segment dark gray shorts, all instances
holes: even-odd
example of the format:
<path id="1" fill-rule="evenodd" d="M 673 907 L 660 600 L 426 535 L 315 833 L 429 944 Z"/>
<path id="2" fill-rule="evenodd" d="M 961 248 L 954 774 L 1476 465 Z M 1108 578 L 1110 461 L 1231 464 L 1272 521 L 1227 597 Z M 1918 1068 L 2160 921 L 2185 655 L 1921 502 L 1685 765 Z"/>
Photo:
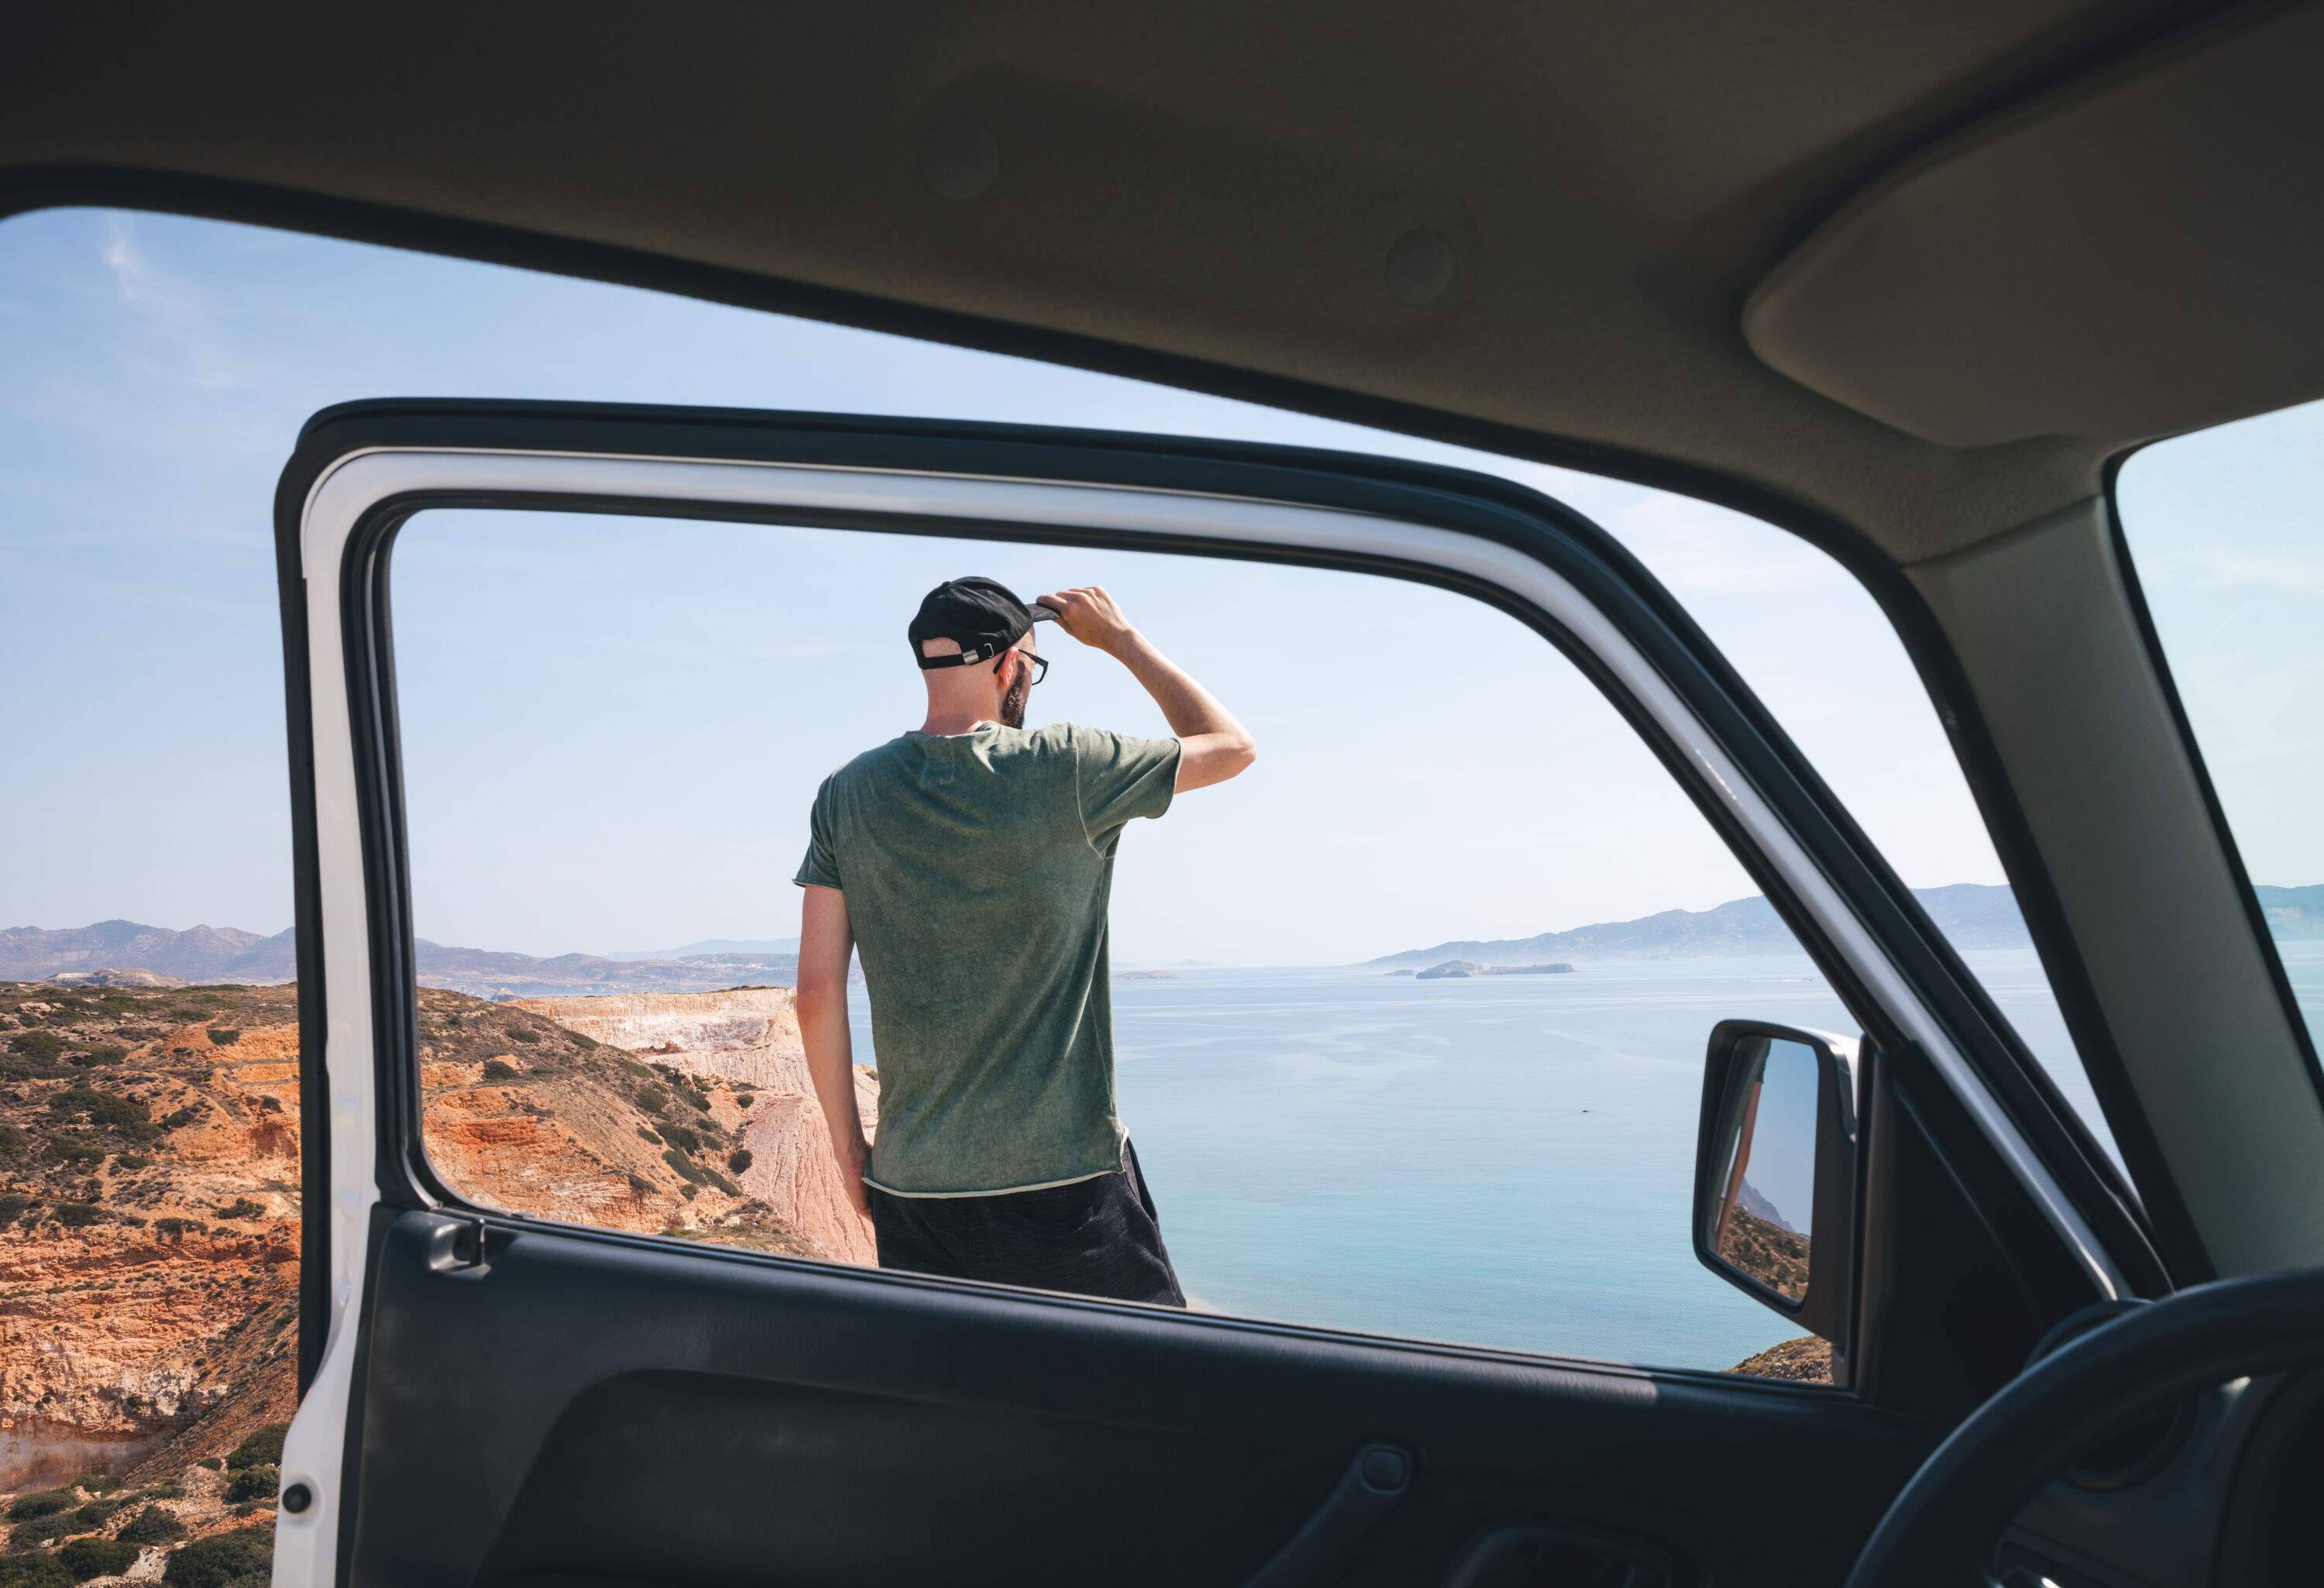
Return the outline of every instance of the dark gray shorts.
<path id="1" fill-rule="evenodd" d="M 906 1197 L 868 1187 L 881 1268 L 1180 1307 L 1186 1305 L 1160 1235 L 1155 1205 L 1127 1140 L 1120 1171 L 1036 1190 L 960 1197 Z"/>

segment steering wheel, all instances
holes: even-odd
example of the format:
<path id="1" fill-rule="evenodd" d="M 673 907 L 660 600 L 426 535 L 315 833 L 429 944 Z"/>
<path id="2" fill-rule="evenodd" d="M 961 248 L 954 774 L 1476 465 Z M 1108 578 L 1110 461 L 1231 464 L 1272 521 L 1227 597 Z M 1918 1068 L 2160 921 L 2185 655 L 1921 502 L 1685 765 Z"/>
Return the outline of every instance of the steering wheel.
<path id="1" fill-rule="evenodd" d="M 2124 1313 L 2034 1362 L 1954 1430 L 1900 1492 L 1850 1571 L 1845 1588 L 1998 1588 L 1989 1565 L 1996 1542 L 2039 1490 L 2106 1432 L 2180 1399 L 2243 1376 L 2301 1369 L 2324 1362 L 2324 1269 L 2204 1284 Z"/>

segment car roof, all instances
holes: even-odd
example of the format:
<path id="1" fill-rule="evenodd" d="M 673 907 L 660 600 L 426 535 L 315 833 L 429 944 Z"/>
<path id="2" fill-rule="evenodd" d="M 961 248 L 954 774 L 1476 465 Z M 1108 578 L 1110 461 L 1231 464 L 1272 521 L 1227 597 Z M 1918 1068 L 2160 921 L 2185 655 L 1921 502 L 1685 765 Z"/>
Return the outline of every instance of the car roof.
<path id="1" fill-rule="evenodd" d="M 659 287 L 1106 368 L 1698 490 L 1910 563 L 2093 494 L 2111 460 L 2139 440 L 2324 393 L 2324 309 L 2311 285 L 2324 238 L 2318 9 L 2031 0 L 1864 6 L 1794 0 L 1740 5 L 1313 5 L 776 7 L 604 4 L 323 7 L 274 1 L 232 10 L 23 5 L 0 13 L 0 211 L 60 202 L 136 204 L 258 220 Z"/>

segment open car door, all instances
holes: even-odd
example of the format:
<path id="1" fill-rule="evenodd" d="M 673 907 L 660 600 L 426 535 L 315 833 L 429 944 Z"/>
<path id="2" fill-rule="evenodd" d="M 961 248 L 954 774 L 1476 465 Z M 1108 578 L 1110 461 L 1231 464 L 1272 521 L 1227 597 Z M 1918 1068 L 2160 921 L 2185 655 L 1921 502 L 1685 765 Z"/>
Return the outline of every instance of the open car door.
<path id="1" fill-rule="evenodd" d="M 611 1583 L 1834 1583 L 1922 1458 L 2061 1316 L 2157 1282 L 2122 1196 L 1924 915 L 1701 633 L 1633 559 L 1576 513 L 1505 482 L 1402 463 L 1189 440 L 789 414 L 391 401 L 326 411 L 300 437 L 277 498 L 297 857 L 305 1169 L 300 1407 L 284 1454 L 277 1583 L 289 1587 Z M 1832 1157 L 1821 1159 L 1804 1328 L 1832 1341 L 1840 1383 L 1803 1385 L 1411 1341 L 982 1286 L 564 1223 L 468 1204 L 431 1168 L 421 1141 L 420 1023 L 387 571 L 400 527 L 435 506 L 490 506 L 1101 546 L 1352 569 L 1462 591 L 1520 619 L 1593 679 L 1723 836 L 1864 1028 L 1822 1054 Z M 1750 1068 L 1750 1092 L 1706 1097 L 1706 1149 L 1774 1083 L 1774 1061 L 1727 1032 L 1720 1073 Z M 1711 1262 L 1742 1206 L 1723 1158 L 1702 1174 Z M 1799 1287 L 1776 1280 L 1763 1300 L 1801 1307 Z"/>

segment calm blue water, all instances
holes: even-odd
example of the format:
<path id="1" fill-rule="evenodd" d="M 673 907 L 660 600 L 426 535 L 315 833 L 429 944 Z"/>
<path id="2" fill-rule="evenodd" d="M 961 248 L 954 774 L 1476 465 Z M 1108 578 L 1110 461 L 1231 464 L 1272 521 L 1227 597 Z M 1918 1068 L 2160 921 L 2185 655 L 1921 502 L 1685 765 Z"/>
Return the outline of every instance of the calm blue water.
<path id="1" fill-rule="evenodd" d="M 1671 1366 L 1723 1368 L 1798 1331 L 1705 1272 L 1692 1254 L 1689 1208 L 1703 1045 L 1716 1020 L 1748 1015 L 1853 1034 L 1857 1029 L 1805 957 L 1591 964 L 1569 975 L 1431 982 L 1345 970 L 1187 970 L 1168 980 L 1114 983 L 1119 1093 L 1182 1279 L 1197 1303 L 1221 1311 L 1377 1332 Z M 2096 1126 L 2096 1107 L 2031 950 L 1974 952 L 1966 956 L 2069 1096 Z M 2324 945 L 2287 945 L 2286 959 L 2311 1009 L 2324 1005 Z M 871 1050 L 859 999 L 858 1056 Z"/>

